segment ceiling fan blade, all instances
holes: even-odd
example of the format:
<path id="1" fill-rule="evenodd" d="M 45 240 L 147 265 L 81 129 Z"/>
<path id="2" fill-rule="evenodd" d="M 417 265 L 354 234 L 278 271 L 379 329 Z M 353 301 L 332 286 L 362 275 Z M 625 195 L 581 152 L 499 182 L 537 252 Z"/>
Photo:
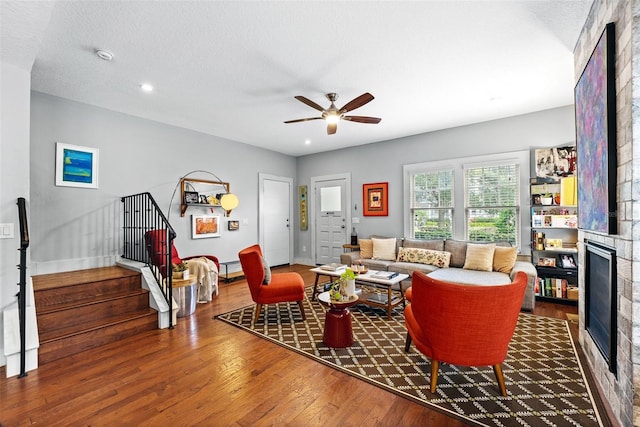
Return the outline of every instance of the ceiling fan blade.
<path id="1" fill-rule="evenodd" d="M 322 117 L 315 117 L 311 118 L 307 118 L 290 120 L 283 122 L 286 123 L 293 123 L 309 121 L 314 120 L 322 120 Z"/>
<path id="2" fill-rule="evenodd" d="M 324 112 L 324 108 L 319 105 L 316 103 L 303 96 L 295 96 L 295 100 L 296 99 L 313 108 L 319 111 Z"/>
<path id="3" fill-rule="evenodd" d="M 327 126 L 327 134 L 330 135 L 335 134 L 337 129 L 337 123 L 329 123 Z"/>
<path id="4" fill-rule="evenodd" d="M 374 96 L 367 92 L 363 94 L 352 100 L 346 104 L 339 110 L 342 114 L 360 107 L 366 104 L 374 99 Z"/>
<path id="5" fill-rule="evenodd" d="M 381 120 L 381 118 L 364 116 L 343 116 L 342 119 L 354 122 L 364 123 L 375 124 L 379 123 Z"/>

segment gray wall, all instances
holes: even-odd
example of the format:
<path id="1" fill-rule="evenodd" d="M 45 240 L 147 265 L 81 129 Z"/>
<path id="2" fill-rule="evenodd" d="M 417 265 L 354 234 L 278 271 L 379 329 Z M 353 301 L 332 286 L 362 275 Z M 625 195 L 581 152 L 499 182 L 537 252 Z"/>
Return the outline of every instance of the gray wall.
<path id="1" fill-rule="evenodd" d="M 359 237 L 374 234 L 403 237 L 403 165 L 444 159 L 509 152 L 562 145 L 573 145 L 575 140 L 574 109 L 572 105 L 549 110 L 407 137 L 388 141 L 306 156 L 297 158 L 297 184 L 310 186 L 311 177 L 351 172 L 352 182 L 352 217 L 360 217 L 360 223 L 355 225 Z M 389 217 L 363 217 L 362 212 L 362 184 L 375 182 L 389 182 Z M 311 231 L 298 231 L 296 253 L 300 260 L 309 260 L 311 256 Z M 302 252 L 304 246 L 308 251 Z"/>
<path id="2" fill-rule="evenodd" d="M 230 183 L 231 190 L 238 195 L 240 203 L 228 219 L 241 220 L 240 230 L 231 232 L 226 229 L 226 217 L 222 218 L 221 238 L 191 240 L 190 214 L 207 214 L 207 209 L 190 207 L 181 219 L 179 209 L 179 189 L 171 207 L 170 220 L 178 235 L 176 246 L 181 255 L 214 254 L 222 261 L 236 259 L 238 250 L 258 241 L 258 172 L 295 178 L 295 158 L 255 147 L 35 92 L 31 100 L 31 195 L 31 275 L 111 264 L 121 253 L 121 196 L 150 191 L 166 216 L 171 197 L 179 178 L 191 171 L 199 169 L 212 172 Z M 55 187 L 55 142 L 99 148 L 99 189 Z M 196 174 L 191 176 L 212 179 L 208 174 Z"/>

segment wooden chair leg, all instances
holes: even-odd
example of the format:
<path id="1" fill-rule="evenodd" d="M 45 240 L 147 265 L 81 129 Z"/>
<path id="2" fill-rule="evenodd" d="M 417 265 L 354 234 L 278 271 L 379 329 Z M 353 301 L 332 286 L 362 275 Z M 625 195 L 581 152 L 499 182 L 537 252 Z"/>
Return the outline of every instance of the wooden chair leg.
<path id="1" fill-rule="evenodd" d="M 306 317 L 304 308 L 303 304 L 303 300 L 299 300 L 301 301 L 297 301 L 302 317 L 303 320 L 306 320 Z"/>
<path id="2" fill-rule="evenodd" d="M 405 343 L 405 352 L 408 352 L 412 342 L 412 339 L 409 333 L 408 331 Z"/>
<path id="3" fill-rule="evenodd" d="M 256 304 L 256 307 L 254 319 L 254 323 L 258 323 L 257 322 L 260 316 L 262 307 L 262 304 Z"/>
<path id="4" fill-rule="evenodd" d="M 438 374 L 440 362 L 436 360 L 432 360 L 431 363 L 431 371 L 430 388 L 431 393 L 435 393 L 437 386 Z"/>
<path id="5" fill-rule="evenodd" d="M 493 365 L 493 367 L 494 373 L 498 382 L 499 388 L 502 395 L 506 397 L 507 396 L 507 392 L 503 374 L 501 367 L 501 364 L 495 364 L 497 365 Z"/>

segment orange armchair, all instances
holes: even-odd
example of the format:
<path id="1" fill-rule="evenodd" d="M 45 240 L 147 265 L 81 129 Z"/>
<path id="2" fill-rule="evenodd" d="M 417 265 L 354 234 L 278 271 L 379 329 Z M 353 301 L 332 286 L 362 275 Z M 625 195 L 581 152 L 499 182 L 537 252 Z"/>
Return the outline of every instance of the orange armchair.
<path id="1" fill-rule="evenodd" d="M 148 231 L 144 234 L 147 251 L 151 260 L 152 264 L 158 267 L 163 277 L 166 277 L 171 271 L 171 266 L 167 266 L 165 265 L 167 257 L 167 246 L 168 234 L 166 229 L 158 229 Z M 172 242 L 171 251 L 171 264 L 177 264 L 190 259 L 202 257 L 207 258 L 213 261 L 219 272 L 219 263 L 218 258 L 212 255 L 196 255 L 183 258 L 180 257 L 175 247 Z"/>
<path id="2" fill-rule="evenodd" d="M 293 272 L 277 273 L 271 274 L 271 279 L 269 283 L 265 283 L 265 278 L 266 274 L 262 252 L 259 245 L 254 245 L 239 251 L 239 258 L 245 277 L 249 286 L 252 298 L 257 306 L 254 319 L 256 323 L 260 316 L 263 305 L 281 302 L 297 302 L 303 319 L 306 320 L 303 302 L 305 295 L 304 282 L 300 274 Z"/>
<path id="3" fill-rule="evenodd" d="M 513 283 L 505 285 L 489 286 L 463 285 L 439 281 L 417 271 L 413 275 L 412 281 L 411 302 L 405 308 L 405 322 L 408 332 L 405 351 L 409 351 L 412 340 L 417 349 L 431 359 L 431 368 L 430 391 L 435 394 L 437 385 L 439 366 L 441 362 L 466 366 L 492 366 L 502 395 L 507 395 L 502 368 L 502 363 L 506 357 L 509 344 L 516 326 L 527 283 L 527 275 L 522 272 L 517 274 Z"/>

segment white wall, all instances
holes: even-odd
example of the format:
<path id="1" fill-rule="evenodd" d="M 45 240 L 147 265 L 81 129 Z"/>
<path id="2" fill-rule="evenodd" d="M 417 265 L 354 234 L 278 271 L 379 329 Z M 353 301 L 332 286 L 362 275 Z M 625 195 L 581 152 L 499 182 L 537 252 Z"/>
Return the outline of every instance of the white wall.
<path id="1" fill-rule="evenodd" d="M 359 236 L 380 235 L 403 237 L 403 165 L 431 161 L 534 149 L 544 147 L 575 144 L 575 130 L 573 105 L 549 110 L 407 137 L 388 141 L 306 156 L 297 159 L 297 185 L 310 185 L 310 177 L 350 172 L 352 176 L 352 217 L 360 217 L 360 223 L 355 225 Z M 362 212 L 362 184 L 377 182 L 389 182 L 389 217 L 363 217 Z M 299 231 L 299 223 L 296 219 L 297 240 L 296 255 L 298 260 L 309 260 L 311 255 L 311 237 L 309 231 Z M 295 215 L 299 219 L 299 209 Z M 302 252 L 304 246 L 308 251 Z"/>
<path id="2" fill-rule="evenodd" d="M 14 227 L 14 239 L 0 239 L 0 312 L 18 303 L 14 295 L 18 292 L 19 271 L 15 266 L 19 264 L 20 254 L 18 250 L 20 246 L 17 197 L 25 197 L 28 202 L 29 192 L 29 133 L 30 109 L 29 105 L 30 87 L 30 71 L 4 62 L 0 66 L 0 223 L 12 223 Z M 0 366 L 6 364 L 4 352 L 3 319 L 0 315 Z"/>
<path id="3" fill-rule="evenodd" d="M 34 92 L 31 105 L 31 203 L 32 275 L 112 264 L 121 253 L 121 197 L 148 191 L 153 195 L 161 209 L 167 216 L 171 196 L 180 177 L 193 170 L 207 170 L 230 182 L 231 190 L 240 197 L 239 207 L 232 212 L 230 219 L 240 220 L 240 231 L 227 231 L 225 216 L 220 238 L 191 240 L 190 215 L 208 213 L 208 209 L 190 207 L 182 219 L 179 210 L 179 190 L 171 208 L 170 221 L 177 233 L 176 247 L 181 255 L 214 254 L 222 261 L 237 259 L 237 251 L 258 241 L 258 172 L 295 178 L 295 158 L 244 144 Z M 56 187 L 54 183 L 56 142 L 99 148 L 99 189 Z M 211 180 L 210 174 L 192 176 Z M 222 215 L 221 209 L 215 212 Z"/>

